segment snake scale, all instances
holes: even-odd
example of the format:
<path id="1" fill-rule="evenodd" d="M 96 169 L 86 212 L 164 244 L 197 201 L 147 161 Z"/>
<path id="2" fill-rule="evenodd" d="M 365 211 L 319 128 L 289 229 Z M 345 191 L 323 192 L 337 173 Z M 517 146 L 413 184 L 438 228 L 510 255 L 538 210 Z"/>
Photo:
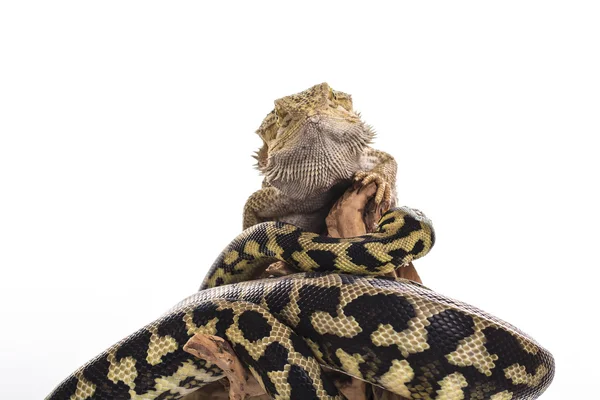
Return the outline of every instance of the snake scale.
<path id="1" fill-rule="evenodd" d="M 326 400 L 343 398 L 329 377 L 323 373 L 322 365 L 412 399 L 467 400 L 500 400 L 533 399 L 539 397 L 551 382 L 554 374 L 553 356 L 528 336 L 511 325 L 472 306 L 442 295 L 412 281 L 377 276 L 426 254 L 434 244 L 434 232 L 429 220 L 419 212 L 405 207 L 393 209 L 384 214 L 375 233 L 348 239 L 322 237 L 282 222 L 265 222 L 242 232 L 217 258 L 199 292 L 182 301 L 160 318 L 111 347 L 68 377 L 48 396 L 47 400 L 71 400 L 178 399 L 225 375 L 219 368 L 184 351 L 183 346 L 196 332 L 219 336 L 229 341 L 239 358 L 274 399 Z M 282 259 L 304 272 L 283 277 L 248 281 L 261 264 Z"/>

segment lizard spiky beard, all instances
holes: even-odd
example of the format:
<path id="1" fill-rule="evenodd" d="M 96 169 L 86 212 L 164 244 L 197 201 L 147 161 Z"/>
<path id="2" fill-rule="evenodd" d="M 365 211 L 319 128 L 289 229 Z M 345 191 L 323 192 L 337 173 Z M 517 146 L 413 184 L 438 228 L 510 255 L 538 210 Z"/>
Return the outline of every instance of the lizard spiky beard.
<path id="1" fill-rule="evenodd" d="M 361 122 L 351 123 L 325 115 L 318 114 L 307 117 L 303 123 L 299 124 L 298 133 L 293 135 L 283 148 L 272 152 L 268 159 L 266 168 L 263 172 L 270 183 L 291 197 L 297 199 L 302 199 L 324 192 L 342 180 L 350 180 L 354 172 L 354 167 L 358 162 L 359 157 L 372 135 Z"/>

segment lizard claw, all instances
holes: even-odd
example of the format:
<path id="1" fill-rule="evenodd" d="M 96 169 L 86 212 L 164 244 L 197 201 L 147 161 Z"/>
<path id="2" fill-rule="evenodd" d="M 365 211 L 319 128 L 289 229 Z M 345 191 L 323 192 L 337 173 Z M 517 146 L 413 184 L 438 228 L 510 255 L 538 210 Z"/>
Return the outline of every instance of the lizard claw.
<path id="1" fill-rule="evenodd" d="M 377 191 L 375 195 L 375 201 L 376 205 L 380 205 L 384 201 L 389 204 L 391 200 L 391 187 L 389 183 L 385 180 L 383 176 L 375 172 L 367 171 L 360 171 L 355 174 L 354 179 L 355 181 L 360 183 L 361 187 L 367 186 L 369 184 L 373 182 L 377 184 Z"/>

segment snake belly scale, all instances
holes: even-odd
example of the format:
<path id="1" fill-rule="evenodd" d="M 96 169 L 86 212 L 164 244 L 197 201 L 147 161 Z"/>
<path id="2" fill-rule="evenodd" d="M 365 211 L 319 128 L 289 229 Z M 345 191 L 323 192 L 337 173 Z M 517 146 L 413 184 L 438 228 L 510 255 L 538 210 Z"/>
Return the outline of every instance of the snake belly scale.
<path id="1" fill-rule="evenodd" d="M 48 396 L 47 400 L 74 400 L 177 399 L 223 377 L 223 372 L 217 367 L 184 351 L 182 346 L 196 333 L 215 335 L 227 339 L 239 358 L 274 399 L 326 400 L 343 398 L 320 367 L 326 366 L 411 399 L 467 400 L 472 399 L 509 400 L 537 398 L 551 382 L 554 372 L 554 361 L 550 353 L 515 327 L 474 307 L 439 294 L 411 281 L 363 275 L 377 275 L 427 253 L 434 241 L 430 223 L 422 214 L 405 208 L 391 210 L 382 217 L 378 232 L 353 239 L 320 238 L 287 224 L 263 223 L 235 239 L 218 258 L 199 292 L 182 301 L 163 316 L 110 348 L 72 374 Z M 271 259 L 283 259 L 308 272 L 277 278 L 247 281 L 246 270 Z M 339 270 L 347 266 L 354 275 L 348 275 Z"/>

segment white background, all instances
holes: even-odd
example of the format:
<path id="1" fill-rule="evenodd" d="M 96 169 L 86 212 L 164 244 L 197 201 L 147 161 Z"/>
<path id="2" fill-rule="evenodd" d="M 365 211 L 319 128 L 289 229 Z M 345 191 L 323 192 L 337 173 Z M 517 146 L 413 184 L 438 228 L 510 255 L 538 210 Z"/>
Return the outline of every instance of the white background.
<path id="1" fill-rule="evenodd" d="M 542 399 L 588 399 L 598 397 L 598 301 L 596 283 L 598 263 L 598 148 L 600 92 L 599 9 L 595 2 L 420 2 L 416 4 L 219 2 L 218 7 L 192 2 L 50 2 L 6 1 L 0 7 L 0 352 L 1 398 L 40 399 L 72 371 L 105 348 L 150 321 L 197 288 L 206 271 L 222 248 L 240 231 L 242 204 L 261 183 L 250 156 L 261 144 L 254 132 L 276 99 L 324 81 L 354 96 L 355 106 L 378 132 L 376 147 L 391 153 L 399 162 L 399 203 L 420 208 L 434 220 L 438 241 L 431 254 L 415 264 L 425 283 L 434 289 L 480 307 L 520 327 L 555 354 L 557 367 L 556 379 Z"/>

